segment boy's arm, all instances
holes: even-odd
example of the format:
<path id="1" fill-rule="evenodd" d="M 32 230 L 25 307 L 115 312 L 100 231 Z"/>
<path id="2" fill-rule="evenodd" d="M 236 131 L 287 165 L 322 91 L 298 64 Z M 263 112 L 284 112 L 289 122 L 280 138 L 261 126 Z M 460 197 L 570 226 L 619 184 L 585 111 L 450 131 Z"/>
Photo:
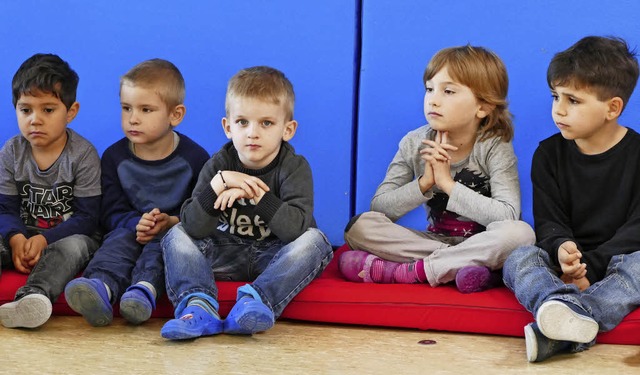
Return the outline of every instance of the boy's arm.
<path id="1" fill-rule="evenodd" d="M 421 140 L 411 136 L 411 132 L 400 141 L 399 148 L 393 159 L 389 165 L 383 182 L 379 185 L 371 202 L 371 210 L 383 213 L 394 222 L 410 211 L 423 204 L 433 197 L 433 193 L 430 191 L 423 195 L 420 189 L 418 180 L 419 176 L 424 170 L 424 161 L 419 164 L 423 167 L 418 171 L 414 170 L 414 166 L 416 159 L 420 159 L 420 155 L 419 151 L 422 145 Z"/>
<path id="2" fill-rule="evenodd" d="M 20 208 L 21 198 L 17 196 L 0 194 L 0 235 L 7 243 L 13 235 L 20 233 L 26 236 L 27 234 L 27 229 L 20 217 Z"/>
<path id="3" fill-rule="evenodd" d="M 533 190 L 533 212 L 537 242 L 537 246 L 547 251 L 550 255 L 552 261 L 559 266 L 558 257 L 558 249 L 565 241 L 574 241 L 580 250 L 580 244 L 575 241 L 566 207 L 561 195 L 556 168 L 548 154 L 539 146 L 535 152 L 532 160 L 531 175 Z"/>
<path id="4" fill-rule="evenodd" d="M 605 277 L 607 268 L 613 256 L 633 253 L 640 250 L 640 191 L 636 190 L 631 206 L 627 214 L 628 219 L 615 233 L 613 237 L 593 250 L 582 252 L 582 260 L 587 266 L 587 272 L 586 276 L 592 285 L 596 282 L 601 280 Z"/>
<path id="5" fill-rule="evenodd" d="M 511 143 L 497 140 L 486 141 L 476 147 L 488 147 L 486 154 L 482 152 L 482 157 L 486 156 L 486 164 L 491 192 L 491 196 L 487 197 L 460 183 L 456 182 L 449 198 L 446 209 L 468 218 L 485 226 L 495 221 L 510 220 L 517 220 L 520 216 L 520 190 L 517 166 L 517 160 Z"/>
<path id="6" fill-rule="evenodd" d="M 16 185 L 14 171 L 15 169 L 16 157 L 13 144 L 8 140 L 0 150 L 0 236 L 8 243 L 11 236 L 20 233 L 26 236 L 27 232 L 26 226 L 20 216 L 21 199 Z"/>
<path id="7" fill-rule="evenodd" d="M 103 155 L 101 162 L 102 173 L 101 178 L 102 191 L 101 222 L 107 231 L 111 231 L 117 228 L 127 228 L 134 232 L 136 231 L 136 226 L 141 218 L 142 214 L 135 209 L 130 203 L 128 198 L 124 191 L 117 173 L 118 163 L 118 149 L 110 147 Z"/>
<path id="8" fill-rule="evenodd" d="M 284 242 L 290 242 L 298 238 L 310 227 L 314 224 L 313 210 L 314 206 L 313 182 L 311 169 L 305 158 L 299 155 L 291 159 L 286 160 L 281 171 L 278 190 L 279 197 L 274 193 L 275 187 L 264 194 L 256 206 L 255 211 L 267 225 L 274 235 Z"/>
<path id="9" fill-rule="evenodd" d="M 203 167 L 200 173 L 191 197 L 186 200 L 182 206 L 180 214 L 180 220 L 185 231 L 192 237 L 197 239 L 209 236 L 216 232 L 219 219 L 222 211 L 214 208 L 214 204 L 217 198 L 217 195 L 211 186 L 211 181 L 219 170 L 223 170 L 227 169 L 212 157 Z"/>

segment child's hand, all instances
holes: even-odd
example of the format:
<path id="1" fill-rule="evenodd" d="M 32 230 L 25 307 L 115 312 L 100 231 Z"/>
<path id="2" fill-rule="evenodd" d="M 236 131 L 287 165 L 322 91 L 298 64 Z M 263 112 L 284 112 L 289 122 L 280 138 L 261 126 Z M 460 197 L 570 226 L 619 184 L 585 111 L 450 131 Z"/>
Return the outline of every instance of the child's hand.
<path id="1" fill-rule="evenodd" d="M 214 204 L 214 209 L 224 210 L 228 208 L 232 207 L 233 203 L 238 200 L 243 198 L 248 199 L 252 199 L 256 205 L 259 202 L 266 192 L 266 191 L 260 189 L 251 197 L 248 196 L 245 190 L 238 188 L 231 188 L 222 192 L 218 197 Z"/>
<path id="2" fill-rule="evenodd" d="M 574 278 L 566 274 L 562 274 L 560 278 L 566 284 L 573 284 L 577 286 L 580 291 L 583 291 L 589 288 L 591 284 L 590 284 L 589 280 L 585 277 L 578 278 Z"/>
<path id="3" fill-rule="evenodd" d="M 245 193 L 247 198 L 252 199 L 256 195 L 263 195 L 259 192 L 266 192 L 270 190 L 267 184 L 263 182 L 260 178 L 248 175 L 240 172 L 232 171 L 223 171 L 221 176 L 220 174 L 216 174 L 213 178 L 210 183 L 216 194 L 220 195 L 226 190 L 234 188 L 242 189 Z M 226 183 L 227 189 L 224 189 L 223 180 Z"/>
<path id="4" fill-rule="evenodd" d="M 435 181 L 432 167 L 430 162 L 425 159 L 424 155 L 422 155 L 422 159 L 425 160 L 425 166 L 423 175 L 420 177 L 418 182 L 421 190 L 422 194 L 424 194 L 435 185 Z"/>
<path id="5" fill-rule="evenodd" d="M 558 249 L 558 262 L 559 262 L 563 273 L 575 279 L 577 279 L 585 277 L 587 272 L 586 268 L 586 264 L 579 262 L 582 255 L 574 241 L 567 241 L 562 243 Z"/>
<path id="6" fill-rule="evenodd" d="M 432 169 L 434 182 L 441 190 L 450 195 L 455 182 L 451 176 L 450 169 L 450 162 L 451 158 L 448 151 L 456 151 L 458 148 L 447 143 L 447 132 L 443 132 L 437 131 L 435 141 L 427 140 L 423 140 L 423 143 L 430 147 L 428 147 L 421 150 L 422 158 L 431 165 Z"/>
<path id="7" fill-rule="evenodd" d="M 14 266 L 16 270 L 22 273 L 30 273 L 31 269 L 27 262 L 23 262 L 25 255 L 25 251 L 24 246 L 27 241 L 26 237 L 22 234 L 18 233 L 11 237 L 9 242 L 12 253 L 12 259 Z"/>
<path id="8" fill-rule="evenodd" d="M 25 252 L 23 260 L 23 265 L 25 261 L 29 266 L 30 270 L 36 265 L 40 258 L 42 253 L 48 244 L 46 239 L 43 235 L 39 234 L 29 238 L 24 245 L 24 250 Z"/>
<path id="9" fill-rule="evenodd" d="M 154 238 L 160 233 L 162 233 L 169 229 L 180 220 L 176 217 L 163 213 L 157 208 L 155 208 L 148 213 L 143 214 L 139 222 L 136 227 L 136 241 L 141 244 L 146 244 Z"/>

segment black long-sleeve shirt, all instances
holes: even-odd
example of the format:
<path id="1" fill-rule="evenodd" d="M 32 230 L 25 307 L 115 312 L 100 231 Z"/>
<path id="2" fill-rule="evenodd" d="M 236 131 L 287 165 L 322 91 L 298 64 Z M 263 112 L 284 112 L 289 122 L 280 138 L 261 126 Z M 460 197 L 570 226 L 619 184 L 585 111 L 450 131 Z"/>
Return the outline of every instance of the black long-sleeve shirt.
<path id="1" fill-rule="evenodd" d="M 627 133 L 621 141 L 610 149 L 598 155 L 586 155 L 580 152 L 574 141 L 565 140 L 559 133 L 542 141 L 533 156 L 531 175 L 533 186 L 533 210 L 538 246 L 549 252 L 552 259 L 558 265 L 558 248 L 565 241 L 574 241 L 583 255 L 581 261 L 587 265 L 587 277 L 591 284 L 604 278 L 608 264 L 613 256 L 640 251 L 640 134 L 629 128 Z"/>

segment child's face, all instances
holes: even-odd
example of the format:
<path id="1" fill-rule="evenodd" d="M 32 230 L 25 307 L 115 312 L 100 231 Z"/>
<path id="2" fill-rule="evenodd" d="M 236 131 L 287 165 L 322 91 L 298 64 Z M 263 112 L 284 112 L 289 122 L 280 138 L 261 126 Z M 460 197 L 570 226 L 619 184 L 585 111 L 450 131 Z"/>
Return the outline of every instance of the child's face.
<path id="1" fill-rule="evenodd" d="M 181 118 L 176 119 L 175 110 L 182 106 L 178 106 L 171 111 L 167 107 L 153 87 L 146 87 L 136 86 L 127 82 L 123 82 L 120 90 L 121 110 L 121 118 L 122 128 L 126 136 L 133 144 L 140 145 L 153 146 L 173 136 L 172 129 L 180 122 Z"/>
<path id="2" fill-rule="evenodd" d="M 426 82 L 426 91 L 424 99 L 424 114 L 429 124 L 434 130 L 443 131 L 448 131 L 449 133 L 472 132 L 476 132 L 482 119 L 488 114 L 484 111 L 482 106 L 469 87 L 456 82 L 450 77 L 446 67 L 436 73 L 431 79 Z"/>
<path id="3" fill-rule="evenodd" d="M 574 140 L 595 140 L 609 130 L 604 127 L 610 107 L 609 100 L 603 101 L 599 100 L 595 94 L 587 90 L 582 89 L 578 89 L 573 85 L 566 86 L 556 86 L 551 91 L 553 99 L 552 110 L 552 116 L 556 125 L 565 139 Z"/>
<path id="4" fill-rule="evenodd" d="M 265 167 L 274 160 L 279 151 L 281 142 L 290 140 L 295 133 L 297 126 L 297 121 L 287 121 L 286 112 L 282 104 L 278 105 L 258 99 L 241 97 L 233 97 L 229 99 L 228 116 L 222 119 L 223 128 L 227 137 L 232 140 L 244 167 L 252 169 L 259 169 Z"/>
<path id="5" fill-rule="evenodd" d="M 17 119 L 20 131 L 23 137 L 26 138 L 34 149 L 48 150 L 62 148 L 66 142 L 66 127 L 75 117 L 79 109 L 79 104 L 75 101 L 68 110 L 62 101 L 51 93 L 35 92 L 35 96 L 29 95 L 21 95 L 16 104 L 16 111 Z"/>

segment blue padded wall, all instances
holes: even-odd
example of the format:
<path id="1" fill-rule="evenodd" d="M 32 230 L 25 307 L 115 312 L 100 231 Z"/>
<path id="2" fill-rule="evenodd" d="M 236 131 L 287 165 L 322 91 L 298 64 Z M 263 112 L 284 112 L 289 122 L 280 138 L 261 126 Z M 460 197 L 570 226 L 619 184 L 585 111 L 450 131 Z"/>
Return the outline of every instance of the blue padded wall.
<path id="1" fill-rule="evenodd" d="M 551 117 L 551 99 L 546 80 L 546 69 L 554 53 L 564 50 L 581 38 L 588 35 L 613 35 L 625 38 L 632 47 L 640 45 L 640 3 L 628 0 L 604 3 L 596 0 L 544 1 L 530 1 L 489 0 L 485 1 L 409 0 L 364 0 L 362 11 L 362 52 L 357 145 L 356 213 L 368 210 L 371 199 L 397 149 L 398 142 L 405 133 L 426 123 L 423 113 L 423 71 L 432 55 L 442 48 L 468 44 L 485 46 L 493 50 L 505 61 L 510 77 L 509 106 L 515 117 L 516 131 L 514 146 L 518 155 L 522 195 L 523 219 L 532 224 L 530 169 L 531 157 L 539 141 L 557 132 Z M 632 97 L 620 121 L 624 125 L 640 130 L 638 123 L 640 116 L 640 93 L 636 92 Z M 401 219 L 402 224 L 419 229 L 425 229 L 426 220 L 423 208 L 418 208 Z"/>
<path id="2" fill-rule="evenodd" d="M 185 2 L 147 0 L 133 1 L 117 0 L 96 2 L 73 0 L 49 1 L 24 0 L 13 2 L 1 2 L 0 49 L 3 58 L 0 64 L 0 143 L 18 132 L 14 110 L 11 104 L 11 80 L 17 68 L 28 57 L 37 52 L 56 53 L 69 62 L 80 76 L 78 99 L 82 108 L 71 126 L 94 143 L 100 153 L 121 137 L 119 99 L 119 77 L 138 62 L 157 57 L 168 59 L 181 69 L 187 84 L 186 117 L 177 130 L 191 136 L 213 154 L 226 140 L 219 123 L 224 114 L 224 98 L 227 80 L 241 68 L 257 65 L 270 65 L 283 71 L 293 83 L 297 98 L 295 116 L 299 123 L 298 131 L 292 142 L 298 152 L 307 157 L 314 171 L 316 206 L 315 215 L 319 226 L 336 246 L 342 243 L 342 230 L 350 215 L 351 145 L 355 85 L 354 72 L 358 2 L 354 0 L 330 0 L 312 3 L 291 0 L 275 1 L 246 0 L 242 1 L 196 0 Z"/>

